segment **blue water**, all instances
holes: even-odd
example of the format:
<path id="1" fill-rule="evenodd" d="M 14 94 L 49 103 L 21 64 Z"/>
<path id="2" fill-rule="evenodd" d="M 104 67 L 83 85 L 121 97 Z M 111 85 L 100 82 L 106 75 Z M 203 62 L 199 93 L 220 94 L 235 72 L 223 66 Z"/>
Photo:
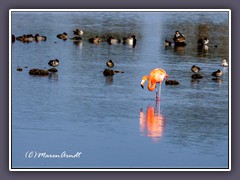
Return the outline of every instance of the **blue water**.
<path id="1" fill-rule="evenodd" d="M 229 102 L 228 98 L 229 90 L 229 68 L 221 68 L 221 59 L 226 57 L 229 61 L 229 39 L 228 12 L 223 12 L 13 12 L 11 33 L 17 36 L 30 33 L 48 36 L 46 42 L 23 43 L 18 41 L 12 44 L 11 74 L 12 96 L 12 116 L 11 120 L 12 138 L 12 168 L 228 168 L 228 156 Z M 165 69 L 171 79 L 179 80 L 180 86 L 169 86 L 162 84 L 161 100 L 159 104 L 155 101 L 155 93 L 141 88 L 140 84 L 142 76 L 149 74 L 151 70 L 158 67 Z M 135 34 L 137 38 L 137 44 L 135 48 L 121 44 L 109 46 L 105 41 L 98 45 L 90 44 L 87 39 L 96 35 L 113 34 L 120 37 Z M 28 72 L 31 68 L 49 69 L 48 61 L 56 58 L 60 60 L 57 73 L 44 77 L 30 76 Z M 164 39 L 172 40 L 175 30 L 182 32 L 186 37 L 187 46 L 183 48 L 163 47 Z M 74 36 L 72 31 L 77 28 L 81 28 L 84 32 L 82 43 L 76 46 L 70 39 L 64 41 L 57 39 L 56 34 L 67 32 L 70 38 Z M 69 158 L 25 157 L 30 152 L 36 153 L 59 154 L 65 152 L 69 154 L 82 153 L 79 158 Z M 114 70 L 118 69 L 124 72 L 110 77 L 103 76 L 103 72 L 109 59 L 113 60 L 115 64 Z M 197 81 L 191 81 L 191 66 L 194 64 L 201 67 L 204 78 Z M 197 38 L 206 36 L 210 38 L 210 42 L 207 50 L 197 48 Z M 221 69 L 224 73 L 219 81 L 212 81 L 211 72 Z M 22 72 L 16 71 L 17 67 L 23 68 Z"/>

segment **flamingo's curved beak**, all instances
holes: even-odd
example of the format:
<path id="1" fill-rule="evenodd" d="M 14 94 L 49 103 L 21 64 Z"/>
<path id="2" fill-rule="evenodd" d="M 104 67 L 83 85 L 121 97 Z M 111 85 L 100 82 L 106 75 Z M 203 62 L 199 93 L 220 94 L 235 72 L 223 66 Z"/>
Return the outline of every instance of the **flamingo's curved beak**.
<path id="1" fill-rule="evenodd" d="M 142 83 L 141 85 L 142 89 L 144 89 L 144 85 Z"/>
<path id="2" fill-rule="evenodd" d="M 165 78 L 169 78 L 169 75 L 167 74 L 166 73 Z"/>

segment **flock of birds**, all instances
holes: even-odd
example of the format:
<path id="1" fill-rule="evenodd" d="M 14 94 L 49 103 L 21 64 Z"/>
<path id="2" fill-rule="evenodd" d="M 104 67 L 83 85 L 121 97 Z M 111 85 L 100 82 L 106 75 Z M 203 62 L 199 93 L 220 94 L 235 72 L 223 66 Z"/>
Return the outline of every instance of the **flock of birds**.
<path id="1" fill-rule="evenodd" d="M 122 42 L 122 44 L 127 45 L 128 45 L 134 48 L 136 45 L 137 40 L 135 35 L 132 35 L 127 37 L 123 37 L 122 40 L 114 36 L 110 35 L 104 35 L 100 38 L 99 36 L 92 37 L 87 39 L 89 43 L 93 43 L 93 44 L 97 45 L 101 42 L 106 42 L 110 45 L 114 44 L 118 44 Z M 25 34 L 16 37 L 13 33 L 11 38 L 13 44 L 16 40 L 25 43 L 44 41 L 46 41 L 48 37 L 38 34 L 33 35 L 31 34 Z M 68 39 L 73 40 L 73 42 L 78 43 L 82 41 L 83 39 L 83 34 L 84 34 L 83 30 L 76 28 L 78 29 L 73 30 L 73 37 L 69 38 L 68 34 L 65 32 L 56 35 L 57 38 L 62 40 L 65 41 Z M 57 67 L 60 63 L 61 62 L 57 59 L 53 59 L 55 60 L 49 60 L 48 65 L 53 67 L 54 68 L 48 70 L 51 72 L 57 72 L 56 66 Z M 114 64 L 111 60 L 106 63 L 106 65 L 110 68 L 103 74 L 107 76 L 111 75 L 115 74 L 114 73 L 112 69 L 114 65 Z M 16 70 L 21 71 L 21 67 Z M 115 72 L 121 72 L 120 70 L 116 70 Z"/>
<path id="2" fill-rule="evenodd" d="M 114 44 L 118 44 L 122 42 L 125 45 L 130 45 L 133 47 L 135 47 L 137 40 L 135 35 L 127 36 L 129 37 L 124 37 L 121 39 L 111 35 L 104 35 L 100 38 L 99 36 L 88 38 L 88 42 L 91 43 L 98 45 L 101 42 L 106 42 L 110 45 Z M 25 34 L 21 36 L 17 36 L 17 38 L 13 33 L 12 35 L 12 43 L 13 43 L 17 40 L 23 42 L 23 43 L 27 43 L 35 41 L 37 42 L 40 41 L 46 41 L 47 39 L 47 37 L 46 36 L 42 36 L 38 34 L 35 34 L 34 36 L 31 34 Z M 65 32 L 56 35 L 57 38 L 65 41 L 68 39 L 70 39 L 74 41 L 74 42 L 78 42 L 83 40 L 83 37 L 82 37 L 84 33 L 83 30 L 77 28 L 76 30 L 73 30 L 73 37 L 69 38 L 68 34 Z"/>
<path id="3" fill-rule="evenodd" d="M 204 77 L 200 74 L 200 72 L 201 68 L 195 65 L 194 64 L 191 68 L 191 70 L 194 74 L 192 76 L 193 79 L 200 79 Z M 212 76 L 215 77 L 211 80 L 219 80 L 219 78 L 223 75 L 223 71 L 219 69 L 216 71 L 212 72 Z M 223 60 L 222 58 L 221 66 L 224 67 L 228 67 L 227 59 L 225 57 Z"/>
<path id="4" fill-rule="evenodd" d="M 150 73 L 150 74 L 142 77 L 141 86 L 144 89 L 144 84 L 148 79 L 148 90 L 151 91 L 156 90 L 156 99 L 160 101 L 161 83 L 166 79 L 165 83 L 171 85 L 177 85 L 180 83 L 175 80 L 168 80 L 168 75 L 164 69 L 158 68 L 154 68 Z M 136 44 L 136 36 L 134 35 L 128 37 L 124 37 L 122 40 L 115 37 L 115 36 L 110 35 L 108 36 L 104 36 L 104 38 L 100 38 L 99 36 L 91 37 L 93 38 L 88 38 L 88 42 L 98 45 L 101 42 L 107 42 L 109 45 L 122 43 L 130 45 L 134 48 Z M 12 44 L 16 40 L 26 43 L 37 41 L 35 42 L 42 41 L 47 41 L 47 36 L 41 36 L 38 34 L 33 35 L 29 34 L 16 37 L 12 33 Z M 186 46 L 185 40 L 185 36 L 178 31 L 176 31 L 173 40 L 175 46 Z M 110 76 L 114 75 L 114 71 L 111 69 L 114 67 L 114 63 L 111 59 L 105 63 L 108 68 L 102 73 L 106 76 Z M 77 29 L 72 31 L 74 36 L 70 39 L 76 42 L 82 41 L 83 37 L 83 30 Z M 192 76 L 193 79 L 200 79 L 204 77 L 200 74 L 201 68 L 195 65 L 191 66 L 191 70 L 194 74 Z M 60 63 L 59 59 L 49 60 L 48 65 L 53 67 L 50 72 L 57 72 L 56 68 Z M 223 73 L 219 68 L 216 72 L 212 72 L 212 76 L 214 76 L 213 80 L 218 80 L 222 75 Z M 204 46 L 209 43 L 209 39 L 207 37 L 198 40 L 198 46 Z M 61 34 L 58 34 L 56 37 L 65 41 L 68 39 L 68 35 L 65 31 Z M 223 58 L 221 64 L 224 67 L 228 67 L 227 59 Z M 164 46 L 171 46 L 172 42 L 166 39 L 164 43 L 163 42 Z M 157 84 L 159 85 L 157 89 Z"/>
<path id="5" fill-rule="evenodd" d="M 148 79 L 148 90 L 151 91 L 156 90 L 156 100 L 158 101 L 160 100 L 161 86 L 162 83 L 166 78 L 165 84 L 175 85 L 179 85 L 178 81 L 172 80 L 168 80 L 167 78 L 169 77 L 165 70 L 164 70 L 160 68 L 155 68 L 149 73 L 151 74 L 142 77 L 141 86 L 143 88 L 144 88 L 144 84 Z M 186 46 L 185 39 L 186 39 L 185 36 L 178 31 L 176 31 L 174 37 L 173 36 L 174 46 Z M 200 72 L 201 68 L 195 65 L 194 64 L 191 68 L 191 70 L 194 74 L 191 76 L 193 80 L 194 79 L 199 79 L 203 78 L 203 77 Z M 219 69 L 216 71 L 212 72 L 211 76 L 215 77 L 211 80 L 219 80 L 219 78 L 223 75 L 223 71 Z M 198 42 L 198 46 L 201 47 L 207 46 L 208 42 L 209 44 L 209 39 L 206 37 L 202 38 L 204 39 L 199 39 Z M 228 67 L 227 59 L 225 57 L 223 60 L 222 58 L 221 66 L 224 67 Z M 165 38 L 165 42 L 162 44 L 165 46 L 171 46 L 172 44 L 172 42 L 166 39 Z M 158 88 L 157 85 L 157 84 L 159 84 Z M 214 46 L 217 47 L 217 45 Z"/>

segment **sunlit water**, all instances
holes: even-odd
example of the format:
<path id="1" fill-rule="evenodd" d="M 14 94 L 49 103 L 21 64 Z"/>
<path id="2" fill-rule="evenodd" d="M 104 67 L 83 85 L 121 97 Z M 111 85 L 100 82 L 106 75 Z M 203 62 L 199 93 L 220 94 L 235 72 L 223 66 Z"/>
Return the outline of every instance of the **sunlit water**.
<path id="1" fill-rule="evenodd" d="M 228 68 L 221 68 L 221 58 L 229 58 L 228 23 L 228 13 L 224 12 L 59 12 L 13 12 L 12 17 L 12 34 L 19 36 L 25 34 L 38 34 L 47 36 L 47 41 L 43 42 L 24 43 L 17 41 L 12 44 L 12 168 L 228 168 L 228 89 L 229 85 Z M 155 93 L 141 88 L 140 84 L 142 76 L 148 75 L 150 71 L 156 67 L 160 67 L 166 70 L 171 79 L 179 80 L 180 85 L 172 86 L 162 85 L 161 100 L 159 104 L 155 102 Z M 96 35 L 113 34 L 121 38 L 130 35 L 135 34 L 137 38 L 137 44 L 135 48 L 121 44 L 109 46 L 105 41 L 98 45 L 90 44 L 87 39 Z M 29 76 L 28 72 L 32 68 L 49 69 L 48 61 L 56 58 L 60 60 L 57 73 L 44 77 Z M 187 44 L 185 48 L 163 47 L 164 39 L 172 40 L 175 30 L 182 32 L 187 38 Z M 26 153 L 31 151 L 50 154 L 60 154 L 65 151 L 69 154 L 83 153 L 79 158 L 26 158 Z M 75 28 L 81 28 L 84 32 L 82 43 L 76 46 L 70 39 L 64 41 L 57 39 L 56 34 L 67 32 L 71 38 Z M 102 76 L 108 59 L 114 60 L 115 68 L 125 72 L 109 77 Z M 201 67 L 204 78 L 197 81 L 191 81 L 191 66 L 194 64 Z M 209 37 L 210 42 L 207 50 L 197 48 L 198 37 Z M 211 72 L 221 69 L 224 73 L 219 81 L 212 81 Z M 17 67 L 23 68 L 22 72 L 16 71 Z"/>

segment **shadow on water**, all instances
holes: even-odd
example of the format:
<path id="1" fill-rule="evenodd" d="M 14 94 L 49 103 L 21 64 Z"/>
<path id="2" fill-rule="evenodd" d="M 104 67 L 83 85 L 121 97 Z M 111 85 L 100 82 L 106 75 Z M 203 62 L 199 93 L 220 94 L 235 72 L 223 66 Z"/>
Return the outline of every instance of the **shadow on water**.
<path id="1" fill-rule="evenodd" d="M 155 106 L 154 108 L 152 105 L 147 106 L 146 114 L 144 114 L 143 109 L 142 107 L 140 110 L 139 124 L 140 126 L 140 133 L 149 137 L 155 142 L 160 141 L 163 135 L 165 126 L 165 122 L 166 118 L 160 113 L 160 101 L 156 101 Z"/>

